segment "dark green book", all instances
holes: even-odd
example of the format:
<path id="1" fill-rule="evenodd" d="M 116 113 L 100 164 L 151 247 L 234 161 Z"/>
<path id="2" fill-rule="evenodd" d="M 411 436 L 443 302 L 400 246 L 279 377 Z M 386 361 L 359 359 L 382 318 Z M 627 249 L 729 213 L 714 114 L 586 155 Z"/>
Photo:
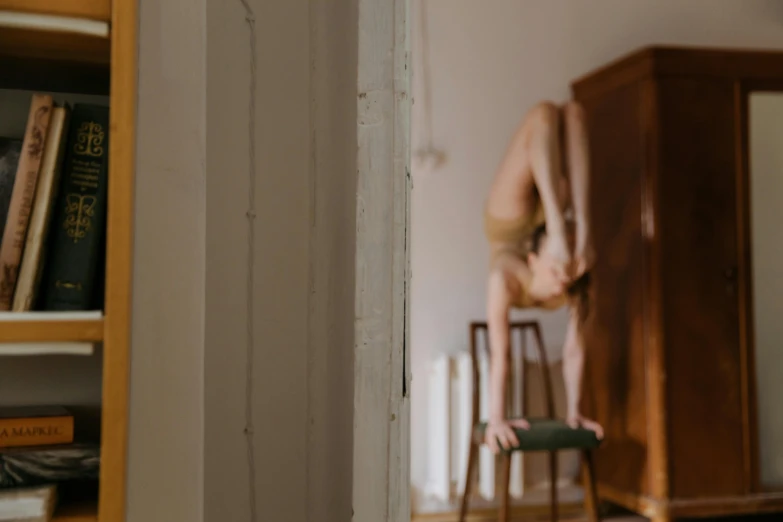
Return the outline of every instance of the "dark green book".
<path id="1" fill-rule="evenodd" d="M 50 240 L 42 291 L 43 310 L 87 310 L 93 307 L 96 286 L 100 286 L 97 280 L 104 255 L 104 235 L 106 231 L 109 137 L 109 107 L 84 104 L 76 104 L 72 111 L 66 152 L 57 199 L 50 227 Z"/>

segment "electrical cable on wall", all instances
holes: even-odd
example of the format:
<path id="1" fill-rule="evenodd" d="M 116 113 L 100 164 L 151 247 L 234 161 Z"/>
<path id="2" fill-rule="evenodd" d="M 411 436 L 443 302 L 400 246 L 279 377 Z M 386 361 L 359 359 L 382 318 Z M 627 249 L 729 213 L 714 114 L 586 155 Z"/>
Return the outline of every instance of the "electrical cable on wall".
<path id="1" fill-rule="evenodd" d="M 246 312 L 247 329 L 246 338 L 246 385 L 245 420 L 244 435 L 246 440 L 249 490 L 249 512 L 251 522 L 257 522 L 256 491 L 256 477 L 253 414 L 254 370 L 254 320 L 255 222 L 256 214 L 255 210 L 256 160 L 255 149 L 256 145 L 255 132 L 256 108 L 256 42 L 255 19 L 254 13 L 247 0 L 240 0 L 245 10 L 245 20 L 249 26 L 250 60 L 250 75 L 248 119 L 249 158 L 248 181 L 248 204 L 246 216 L 248 222 L 247 237 L 248 248 L 247 267 L 247 280 L 246 289 L 247 293 Z"/>
<path id="2" fill-rule="evenodd" d="M 433 141 L 432 109 L 429 40 L 429 33 L 426 0 L 419 0 L 419 32 L 421 48 L 420 56 L 422 65 L 424 117 L 423 128 L 424 146 L 416 149 L 412 155 L 418 168 L 430 171 L 436 169 L 444 164 L 447 156 L 443 150 L 434 146 Z"/>

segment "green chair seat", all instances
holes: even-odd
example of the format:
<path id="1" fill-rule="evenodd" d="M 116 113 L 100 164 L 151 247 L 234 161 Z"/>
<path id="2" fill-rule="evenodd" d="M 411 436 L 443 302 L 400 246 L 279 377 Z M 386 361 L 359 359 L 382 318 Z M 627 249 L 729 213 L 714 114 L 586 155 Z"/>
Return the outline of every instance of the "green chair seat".
<path id="1" fill-rule="evenodd" d="M 601 442 L 593 431 L 583 428 L 572 429 L 563 420 L 543 418 L 528 418 L 530 429 L 514 429 L 520 444 L 509 451 L 549 451 L 575 449 L 591 449 L 600 446 Z M 481 423 L 476 426 L 474 435 L 483 441 L 486 423 Z"/>

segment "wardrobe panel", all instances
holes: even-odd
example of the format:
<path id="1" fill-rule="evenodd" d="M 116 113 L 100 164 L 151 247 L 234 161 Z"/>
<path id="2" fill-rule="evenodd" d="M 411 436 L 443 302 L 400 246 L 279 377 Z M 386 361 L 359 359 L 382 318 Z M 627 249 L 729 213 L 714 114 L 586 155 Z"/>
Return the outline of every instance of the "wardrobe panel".
<path id="1" fill-rule="evenodd" d="M 585 108 L 591 144 L 591 216 L 598 261 L 592 272 L 593 305 L 589 322 L 585 382 L 586 389 L 584 411 L 598 420 L 606 430 L 606 443 L 599 451 L 597 472 L 602 486 L 620 492 L 645 493 L 648 483 L 647 438 L 648 432 L 645 391 L 643 291 L 645 281 L 641 227 L 641 192 L 644 164 L 640 83 L 627 83 L 612 91 L 611 96 L 587 97 L 580 100 Z"/>
<path id="2" fill-rule="evenodd" d="M 735 86 L 732 80 L 696 77 L 666 77 L 658 79 L 659 121 L 659 182 L 660 264 L 667 390 L 666 394 L 668 457 L 671 496 L 675 498 L 715 497 L 744 494 L 745 490 L 744 465 L 742 383 L 739 332 L 737 205 L 737 178 Z"/>

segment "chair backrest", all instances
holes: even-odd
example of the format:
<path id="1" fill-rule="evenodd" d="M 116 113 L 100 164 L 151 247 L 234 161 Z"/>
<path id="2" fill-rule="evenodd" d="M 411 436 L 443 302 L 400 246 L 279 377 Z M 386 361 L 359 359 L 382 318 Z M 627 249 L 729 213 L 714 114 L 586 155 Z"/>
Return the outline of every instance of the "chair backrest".
<path id="1" fill-rule="evenodd" d="M 532 333 L 538 356 L 543 397 L 545 401 L 545 415 L 549 418 L 554 418 L 555 414 L 553 390 L 550 372 L 539 321 L 519 321 L 510 323 L 510 345 L 508 355 L 510 369 L 511 356 L 515 348 L 523 349 L 524 345 L 515 347 L 514 342 L 515 338 L 525 339 L 525 333 Z M 481 392 L 479 370 L 479 335 L 484 337 L 483 347 L 487 352 L 487 360 L 491 360 L 491 351 L 489 347 L 488 324 L 484 322 L 470 322 L 470 349 L 472 365 L 473 383 L 472 424 L 476 425 L 479 421 L 479 408 Z M 522 416 L 527 415 L 527 410 L 526 406 L 528 398 L 527 379 L 523 378 Z M 506 389 L 507 405 L 511 404 L 509 400 L 512 389 L 511 379 L 508 379 Z M 523 375 L 526 369 L 525 360 L 525 354 L 522 352 L 523 370 Z M 518 332 L 522 335 L 514 336 L 514 332 Z"/>

